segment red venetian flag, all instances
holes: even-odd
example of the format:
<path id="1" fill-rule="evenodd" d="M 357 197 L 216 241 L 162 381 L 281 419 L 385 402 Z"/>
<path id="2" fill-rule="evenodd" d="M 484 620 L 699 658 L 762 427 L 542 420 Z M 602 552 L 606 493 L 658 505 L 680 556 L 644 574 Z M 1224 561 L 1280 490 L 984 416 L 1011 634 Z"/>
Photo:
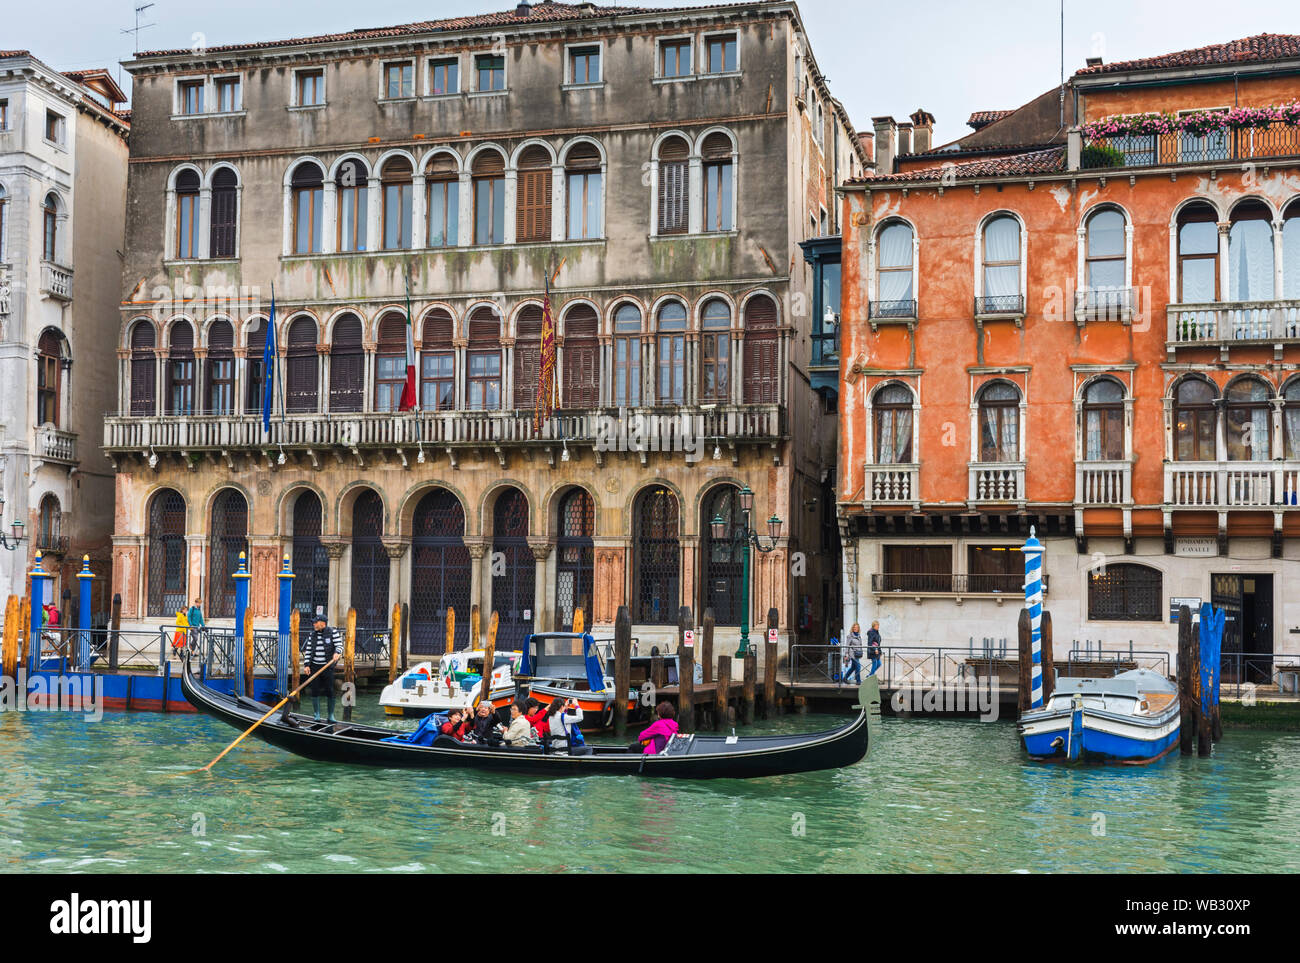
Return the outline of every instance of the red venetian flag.
<path id="1" fill-rule="evenodd" d="M 534 430 L 538 432 L 544 422 L 551 417 L 554 405 L 556 355 L 556 332 L 549 299 L 549 278 L 547 278 L 544 297 L 537 390 L 534 413 Z"/>
<path id="2" fill-rule="evenodd" d="M 405 330 L 406 344 L 406 371 L 405 382 L 400 399 L 399 406 L 399 411 L 408 411 L 416 408 L 416 375 L 415 371 L 416 363 L 413 342 L 413 329 L 408 278 L 407 285 L 407 314 Z"/>

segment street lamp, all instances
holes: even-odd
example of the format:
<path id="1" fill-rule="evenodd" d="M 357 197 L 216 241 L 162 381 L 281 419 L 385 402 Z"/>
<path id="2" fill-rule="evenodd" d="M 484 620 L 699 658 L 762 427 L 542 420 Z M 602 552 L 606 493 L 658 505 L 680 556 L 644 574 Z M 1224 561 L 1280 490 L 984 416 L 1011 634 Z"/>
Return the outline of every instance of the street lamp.
<path id="1" fill-rule="evenodd" d="M 741 587 L 741 608 L 740 643 L 736 656 L 743 659 L 748 653 L 749 623 L 749 588 L 750 550 L 751 546 L 761 552 L 768 553 L 774 550 L 781 534 L 782 520 L 774 514 L 768 520 L 768 534 L 772 544 L 765 547 L 761 542 L 758 533 L 750 527 L 750 517 L 753 509 L 754 493 L 747 485 L 738 492 L 737 501 L 741 514 L 740 522 L 728 532 L 728 523 L 719 515 L 715 515 L 710 527 L 713 540 L 717 542 L 730 542 L 733 552 L 738 548 L 743 551 L 743 565 Z"/>
<path id="2" fill-rule="evenodd" d="M 25 524 L 16 518 L 12 523 L 12 538 L 6 536 L 0 529 L 0 548 L 12 551 L 17 550 L 24 539 Z M 2 518 L 5 501 L 4 497 L 0 494 L 0 518 Z"/>

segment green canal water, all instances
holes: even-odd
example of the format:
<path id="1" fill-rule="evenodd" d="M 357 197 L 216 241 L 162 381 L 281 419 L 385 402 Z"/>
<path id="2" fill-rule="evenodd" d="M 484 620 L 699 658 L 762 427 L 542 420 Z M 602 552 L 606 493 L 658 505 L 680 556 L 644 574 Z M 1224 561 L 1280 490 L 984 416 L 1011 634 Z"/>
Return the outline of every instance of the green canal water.
<path id="1" fill-rule="evenodd" d="M 626 776 L 545 781 L 510 775 L 373 770 L 310 763 L 250 739 L 208 774 L 176 775 L 206 762 L 234 737 L 234 730 L 200 716 L 115 712 L 92 724 L 70 713 L 0 714 L 0 870 L 11 872 L 432 872 L 500 871 L 1017 872 L 1300 871 L 1300 733 L 1230 730 L 1211 759 L 1171 757 L 1149 768 L 1076 769 L 1028 764 L 1020 755 L 1011 723 L 886 718 L 883 737 L 864 762 L 845 770 L 753 781 L 649 782 Z M 803 731 L 836 723 L 832 716 L 794 716 L 770 724 L 779 731 Z"/>

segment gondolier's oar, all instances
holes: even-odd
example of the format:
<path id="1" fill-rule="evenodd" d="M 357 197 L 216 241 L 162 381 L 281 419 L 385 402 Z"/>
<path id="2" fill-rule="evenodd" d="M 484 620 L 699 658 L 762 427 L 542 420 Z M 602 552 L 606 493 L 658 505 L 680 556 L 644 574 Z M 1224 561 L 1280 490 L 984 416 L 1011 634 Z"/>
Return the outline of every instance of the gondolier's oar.
<path id="1" fill-rule="evenodd" d="M 283 698 L 278 704 L 274 706 L 238 737 L 225 749 L 209 763 L 201 768 L 177 774 L 182 775 L 192 774 L 205 771 L 210 771 L 212 767 L 241 742 L 253 731 L 303 689 L 307 687 L 314 679 L 332 666 L 341 657 L 336 654 L 332 659 L 294 690 Z"/>

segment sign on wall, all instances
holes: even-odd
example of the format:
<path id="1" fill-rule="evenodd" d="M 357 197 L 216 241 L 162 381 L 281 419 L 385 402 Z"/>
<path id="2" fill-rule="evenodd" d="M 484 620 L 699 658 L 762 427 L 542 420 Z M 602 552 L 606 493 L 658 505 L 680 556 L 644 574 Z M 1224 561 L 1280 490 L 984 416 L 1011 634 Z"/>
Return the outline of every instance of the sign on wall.
<path id="1" fill-rule="evenodd" d="M 1179 610 L 1182 605 L 1187 605 L 1191 611 L 1193 621 L 1199 620 L 1199 610 L 1202 603 L 1202 599 L 1198 597 L 1170 597 L 1169 622 L 1177 622 L 1179 618 Z"/>
<path id="2" fill-rule="evenodd" d="M 1218 553 L 1218 544 L 1216 538 L 1212 537 L 1179 537 L 1175 539 L 1174 547 L 1176 556 L 1189 557 L 1216 557 Z"/>

